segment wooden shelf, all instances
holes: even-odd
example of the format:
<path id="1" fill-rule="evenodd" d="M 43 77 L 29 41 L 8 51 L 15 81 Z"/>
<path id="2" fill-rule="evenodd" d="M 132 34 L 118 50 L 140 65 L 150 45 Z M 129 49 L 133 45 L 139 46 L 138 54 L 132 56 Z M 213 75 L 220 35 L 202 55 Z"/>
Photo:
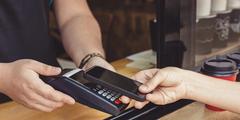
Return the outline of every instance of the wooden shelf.
<path id="1" fill-rule="evenodd" d="M 236 51 L 240 49 L 240 41 L 235 41 L 237 42 L 232 42 L 227 45 L 227 47 L 220 49 L 213 49 L 211 53 L 203 55 L 196 55 L 195 60 L 195 65 L 197 66 L 201 65 L 203 61 L 210 58 L 218 55 L 222 55 L 232 52 Z"/>

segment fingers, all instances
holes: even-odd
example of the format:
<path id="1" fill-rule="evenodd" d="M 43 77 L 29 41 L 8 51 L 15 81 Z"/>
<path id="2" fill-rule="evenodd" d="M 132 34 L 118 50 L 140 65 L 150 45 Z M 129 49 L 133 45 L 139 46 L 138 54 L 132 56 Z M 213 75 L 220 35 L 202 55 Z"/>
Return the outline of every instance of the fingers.
<path id="1" fill-rule="evenodd" d="M 157 73 L 158 69 L 150 69 L 152 70 L 148 70 L 142 71 L 133 76 L 132 75 L 132 79 L 136 80 L 142 83 L 145 83 L 146 84 L 149 79 L 150 79 Z M 125 96 L 122 96 L 120 100 L 124 103 L 127 104 L 131 102 L 132 101 L 134 101 L 133 104 L 135 108 L 140 109 L 144 107 L 145 105 L 149 103 L 149 101 L 141 102 L 136 101 L 132 100 L 129 98 Z M 147 91 L 144 93 L 148 93 Z"/>
<path id="2" fill-rule="evenodd" d="M 138 109 L 142 109 L 143 107 L 149 103 L 149 101 L 141 102 L 136 101 L 134 105 L 134 107 Z"/>
<path id="3" fill-rule="evenodd" d="M 158 105 L 163 105 L 175 102 L 180 99 L 181 99 L 177 94 L 175 91 L 176 91 L 175 88 L 162 88 L 160 89 L 159 89 L 150 94 L 147 94 L 146 99 L 151 102 Z"/>
<path id="4" fill-rule="evenodd" d="M 59 91 L 56 91 L 57 94 L 59 94 L 59 96 L 62 96 L 62 100 L 63 102 L 68 104 L 71 105 L 75 104 L 75 100 L 71 97 Z"/>
<path id="5" fill-rule="evenodd" d="M 19 96 L 11 96 L 12 99 L 18 103 L 19 103 L 29 108 L 38 110 L 46 112 L 50 112 L 58 108 L 63 106 L 64 103 L 60 102 L 57 102 L 46 99 L 41 96 L 37 94 L 33 91 L 30 90 L 32 89 L 28 89 L 27 91 L 26 87 L 24 92 L 19 94 Z"/>
<path id="6" fill-rule="evenodd" d="M 125 96 L 123 96 L 119 99 L 125 104 L 126 104 L 130 103 L 131 99 Z"/>
<path id="7" fill-rule="evenodd" d="M 25 106 L 26 107 L 31 108 L 29 109 L 34 109 L 40 111 L 46 112 L 50 112 L 54 110 L 54 108 L 48 107 L 44 105 L 42 105 L 35 101 L 31 100 L 32 99 L 25 96 L 24 96 L 17 98 L 11 97 L 14 101 Z"/>
<path id="8" fill-rule="evenodd" d="M 149 80 L 157 73 L 158 69 L 149 69 L 151 70 L 146 70 L 139 72 L 133 76 L 132 75 L 132 79 L 136 80 L 142 83 L 144 83 Z"/>
<path id="9" fill-rule="evenodd" d="M 137 102 L 139 101 L 132 100 L 133 106 L 138 109 L 142 109 L 145 105 L 149 103 L 149 101 L 141 102 Z M 123 96 L 119 99 L 125 104 L 129 104 L 131 101 L 131 99 L 125 96 Z"/>
<path id="10" fill-rule="evenodd" d="M 42 84 L 37 85 L 39 86 L 31 87 L 24 87 L 24 93 L 22 99 L 22 101 L 25 101 L 24 105 L 30 108 L 39 110 L 41 111 L 50 112 L 60 107 L 62 107 L 65 103 L 68 104 L 74 104 L 75 102 L 75 100 L 69 96 L 62 93 L 53 89 L 52 87 L 44 83 Z"/>
<path id="11" fill-rule="evenodd" d="M 151 102 L 158 105 L 165 105 L 166 103 L 166 99 L 165 101 L 166 97 L 164 95 L 160 94 L 152 93 L 154 94 L 147 94 L 146 99 Z"/>
<path id="12" fill-rule="evenodd" d="M 38 79 L 34 81 L 40 81 L 38 82 L 33 82 L 36 83 L 32 86 L 32 90 L 33 90 L 40 95 L 47 99 L 58 102 L 62 102 L 72 105 L 70 104 L 75 104 L 75 100 L 69 96 L 62 93 L 53 89 L 52 87 L 47 84 L 43 83 L 41 79 L 37 78 L 35 79 Z M 55 75 L 59 74 L 61 71 L 61 69 L 56 67 L 54 67 L 47 65 L 44 64 L 36 61 L 30 61 L 30 63 L 29 63 L 32 70 L 39 73 L 40 74 L 48 76 Z"/>
<path id="13" fill-rule="evenodd" d="M 34 89 L 39 95 L 40 95 L 47 99 L 57 102 L 63 102 L 67 104 L 71 104 L 69 105 L 75 104 L 75 100 L 71 97 L 65 94 L 64 94 L 61 92 L 55 90 L 50 86 L 44 83 L 42 84 L 44 85 L 40 85 L 42 86 Z"/>
<path id="14" fill-rule="evenodd" d="M 58 102 L 49 100 L 33 92 L 29 94 L 27 94 L 28 100 L 29 98 L 30 104 L 32 101 L 32 105 L 34 105 L 43 106 L 40 108 L 48 108 L 53 110 L 57 108 L 62 107 L 64 103 L 62 102 Z M 47 110 L 46 112 L 48 112 Z"/>
<path id="15" fill-rule="evenodd" d="M 26 106 L 29 106 L 29 108 L 39 110 L 45 112 L 51 112 L 55 109 L 48 107 L 38 104 L 34 103 L 30 103 Z"/>
<path id="16" fill-rule="evenodd" d="M 152 79 L 149 80 L 141 86 L 140 85 L 139 91 L 143 93 L 149 93 L 154 90 L 157 86 L 161 84 L 161 82 L 163 82 L 165 78 L 160 71 L 154 75 Z"/>
<path id="17" fill-rule="evenodd" d="M 31 60 L 29 60 L 28 63 L 30 68 L 34 71 L 42 75 L 49 76 L 57 75 L 60 74 L 61 70 L 60 68 L 56 67 L 55 67 L 41 63 L 37 61 Z"/>

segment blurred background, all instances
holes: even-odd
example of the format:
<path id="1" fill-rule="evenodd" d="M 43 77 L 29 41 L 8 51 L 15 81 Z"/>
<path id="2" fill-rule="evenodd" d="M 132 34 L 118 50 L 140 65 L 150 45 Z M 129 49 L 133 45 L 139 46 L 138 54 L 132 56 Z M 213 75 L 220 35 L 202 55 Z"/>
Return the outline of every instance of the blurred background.
<path id="1" fill-rule="evenodd" d="M 131 54 L 146 50 L 151 48 L 150 34 L 149 25 L 149 21 L 155 17 L 155 7 L 154 0 L 88 0 L 90 6 L 101 27 L 103 36 L 103 42 L 107 57 L 108 60 L 111 61 L 126 57 Z M 51 28 L 55 37 L 59 39 L 57 32 L 57 26 L 53 14 L 51 14 Z"/>

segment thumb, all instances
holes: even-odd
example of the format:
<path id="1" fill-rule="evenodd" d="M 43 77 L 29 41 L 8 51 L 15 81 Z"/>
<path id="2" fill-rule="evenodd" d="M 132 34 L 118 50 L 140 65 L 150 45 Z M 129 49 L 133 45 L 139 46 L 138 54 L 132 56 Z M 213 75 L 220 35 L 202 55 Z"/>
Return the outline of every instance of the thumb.
<path id="1" fill-rule="evenodd" d="M 153 78 L 146 82 L 142 85 L 140 86 L 139 91 L 143 93 L 150 93 L 151 92 L 159 86 L 164 80 L 163 78 L 164 78 L 160 72 L 158 72 Z"/>
<path id="2" fill-rule="evenodd" d="M 52 76 L 57 75 L 61 73 L 61 68 L 48 65 L 47 65 L 43 63 L 41 63 L 37 61 L 36 61 L 32 63 L 31 66 L 32 70 L 40 74 L 41 75 L 48 76 Z"/>

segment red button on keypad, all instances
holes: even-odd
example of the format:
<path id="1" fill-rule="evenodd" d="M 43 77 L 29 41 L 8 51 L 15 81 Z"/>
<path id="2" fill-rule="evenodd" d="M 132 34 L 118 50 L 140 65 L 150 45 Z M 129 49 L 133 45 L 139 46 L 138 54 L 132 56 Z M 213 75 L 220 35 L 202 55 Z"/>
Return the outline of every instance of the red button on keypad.
<path id="1" fill-rule="evenodd" d="M 115 104 L 119 105 L 119 104 L 123 103 L 118 99 L 116 101 L 115 99 Z"/>

